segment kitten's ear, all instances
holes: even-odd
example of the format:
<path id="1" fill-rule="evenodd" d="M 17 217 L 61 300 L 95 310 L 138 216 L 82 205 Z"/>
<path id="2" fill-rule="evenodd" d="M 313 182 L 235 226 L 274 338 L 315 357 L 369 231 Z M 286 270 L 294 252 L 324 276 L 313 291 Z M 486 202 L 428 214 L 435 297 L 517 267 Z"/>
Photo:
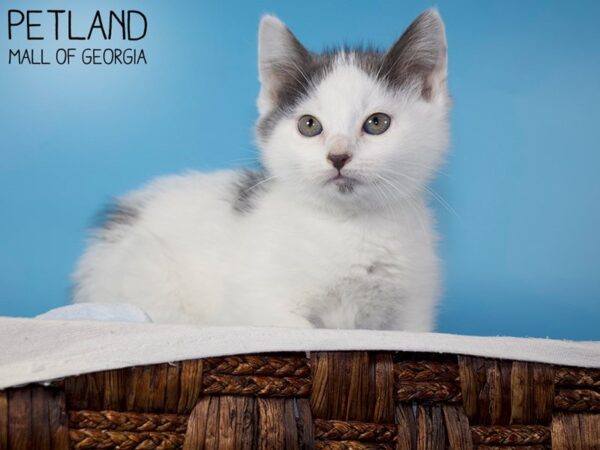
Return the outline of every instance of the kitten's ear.
<path id="1" fill-rule="evenodd" d="M 297 91 L 296 85 L 302 82 L 302 72 L 310 61 L 310 54 L 280 20 L 273 16 L 267 15 L 262 18 L 259 29 L 259 42 L 258 55 L 259 77 L 261 84 L 261 88 L 258 100 L 258 108 L 261 115 L 266 113 L 281 102 L 289 92 Z"/>
<path id="2" fill-rule="evenodd" d="M 429 9 L 416 18 L 394 45 L 389 49 L 385 56 L 381 74 L 396 87 L 404 86 L 408 83 L 416 83 L 424 99 L 428 101 L 440 94 L 446 94 L 447 90 L 446 82 L 447 74 L 447 47 L 444 24 L 437 10 Z"/>

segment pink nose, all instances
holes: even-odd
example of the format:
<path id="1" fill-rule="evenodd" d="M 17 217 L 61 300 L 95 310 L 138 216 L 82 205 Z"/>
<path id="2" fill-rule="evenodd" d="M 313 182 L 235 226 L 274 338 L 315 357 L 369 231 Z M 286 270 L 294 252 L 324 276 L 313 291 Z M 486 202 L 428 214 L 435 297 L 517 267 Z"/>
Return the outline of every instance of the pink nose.
<path id="1" fill-rule="evenodd" d="M 329 153 L 331 154 L 328 154 L 327 158 L 338 171 L 342 169 L 351 159 L 352 157 L 351 155 L 346 153 L 339 154 L 335 154 Z"/>

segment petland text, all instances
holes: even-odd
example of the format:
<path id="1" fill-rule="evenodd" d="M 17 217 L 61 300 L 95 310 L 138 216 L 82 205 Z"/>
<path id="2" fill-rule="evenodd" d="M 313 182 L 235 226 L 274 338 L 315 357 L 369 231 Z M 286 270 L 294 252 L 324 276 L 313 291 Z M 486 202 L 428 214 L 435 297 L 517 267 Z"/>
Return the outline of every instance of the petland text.
<path id="1" fill-rule="evenodd" d="M 7 31 L 9 40 L 27 41 L 27 48 L 9 48 L 8 64 L 49 65 L 53 64 L 68 65 L 77 62 L 87 65 L 128 65 L 147 64 L 145 50 L 137 46 L 148 34 L 148 20 L 144 13 L 137 10 L 103 11 L 97 10 L 83 20 L 71 10 L 54 9 L 42 10 L 27 10 L 9 9 L 7 15 Z M 85 41 L 115 41 L 130 42 L 126 48 L 98 47 L 85 46 Z M 38 41 L 72 41 L 73 47 L 61 47 L 51 50 Z"/>

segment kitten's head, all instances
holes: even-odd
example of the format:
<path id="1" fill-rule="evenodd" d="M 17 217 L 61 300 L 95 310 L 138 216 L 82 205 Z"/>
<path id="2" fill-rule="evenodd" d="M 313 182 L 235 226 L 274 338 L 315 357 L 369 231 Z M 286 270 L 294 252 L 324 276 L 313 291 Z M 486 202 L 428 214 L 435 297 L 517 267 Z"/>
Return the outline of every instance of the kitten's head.
<path id="1" fill-rule="evenodd" d="M 440 164 L 448 142 L 448 113 L 450 102 L 446 84 L 447 54 L 444 25 L 436 10 L 428 10 L 417 18 L 388 51 L 381 51 L 344 48 L 319 54 L 308 51 L 277 17 L 267 16 L 262 19 L 259 34 L 259 68 L 261 87 L 258 103 L 260 116 L 257 128 L 258 140 L 262 148 L 263 163 L 275 178 L 300 192 L 332 205 L 387 207 L 394 199 L 411 197 L 427 183 Z"/>

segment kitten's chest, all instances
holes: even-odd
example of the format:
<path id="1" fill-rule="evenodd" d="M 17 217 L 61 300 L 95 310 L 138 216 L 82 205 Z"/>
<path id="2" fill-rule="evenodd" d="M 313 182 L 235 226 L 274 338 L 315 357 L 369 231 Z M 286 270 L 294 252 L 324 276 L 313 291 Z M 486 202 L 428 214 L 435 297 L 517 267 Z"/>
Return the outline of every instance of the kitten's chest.
<path id="1" fill-rule="evenodd" d="M 288 223 L 271 234 L 269 249 L 272 253 L 273 262 L 282 266 L 290 278 L 301 280 L 307 286 L 322 290 L 348 279 L 380 279 L 388 277 L 392 279 L 400 272 L 405 264 L 404 257 L 406 244 L 399 237 L 400 233 L 392 224 L 373 221 L 339 221 L 316 218 L 298 218 L 295 221 Z"/>
<path id="2" fill-rule="evenodd" d="M 264 298 L 274 299 L 276 306 L 304 318 L 317 327 L 344 328 L 380 328 L 391 327 L 397 323 L 410 280 L 419 244 L 409 229 L 404 229 L 396 222 L 367 217 L 351 220 L 339 220 L 320 217 L 316 214 L 288 213 L 261 219 L 249 232 L 246 242 L 250 245 L 247 259 L 240 265 L 240 273 L 247 273 L 249 280 L 260 288 Z"/>
<path id="3" fill-rule="evenodd" d="M 382 328 L 390 316 L 395 319 L 399 316 L 396 312 L 399 300 L 404 294 L 403 287 L 406 283 L 407 264 L 405 248 L 401 239 L 394 235 L 393 230 L 374 224 L 371 228 L 345 224 L 348 225 L 319 233 L 313 232 L 306 236 L 312 245 L 308 246 L 299 245 L 290 247 L 296 257 L 285 277 L 284 285 L 294 285 L 292 309 L 307 319 L 316 327 L 340 328 Z"/>

